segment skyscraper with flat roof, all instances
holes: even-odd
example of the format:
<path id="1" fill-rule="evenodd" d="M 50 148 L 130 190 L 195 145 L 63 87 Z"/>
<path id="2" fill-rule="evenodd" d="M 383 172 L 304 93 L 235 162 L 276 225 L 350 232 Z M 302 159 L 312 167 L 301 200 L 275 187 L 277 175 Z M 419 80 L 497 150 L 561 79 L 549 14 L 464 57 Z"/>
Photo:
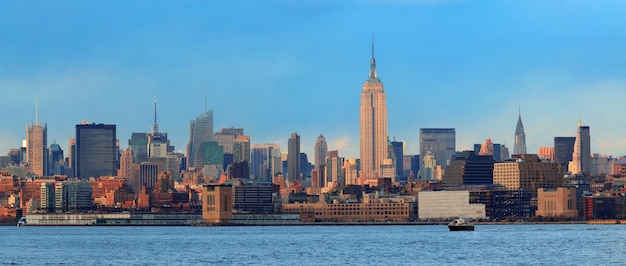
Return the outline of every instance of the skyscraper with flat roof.
<path id="1" fill-rule="evenodd" d="M 214 111 L 210 110 L 205 112 L 194 120 L 190 121 L 190 140 L 187 149 L 187 158 L 188 156 L 187 164 L 187 168 L 194 167 L 197 169 L 201 169 L 203 167 L 204 157 L 203 143 L 209 141 L 213 140 L 213 112 Z"/>
<path id="2" fill-rule="evenodd" d="M 116 175 L 117 171 L 117 162 L 116 125 L 94 124 L 89 124 L 85 123 L 76 125 L 76 163 L 75 176 L 79 178 L 84 179 L 91 177 L 110 176 Z"/>
<path id="3" fill-rule="evenodd" d="M 29 164 L 30 172 L 37 176 L 48 176 L 48 160 L 47 137 L 47 126 L 45 123 L 42 127 L 37 121 L 31 125 L 27 125 L 26 130 L 26 160 Z"/>
<path id="4" fill-rule="evenodd" d="M 574 145 L 576 137 L 554 137 L 554 161 L 557 162 L 566 164 L 572 160 L 572 155 L 574 151 Z"/>
<path id="5" fill-rule="evenodd" d="M 300 176 L 301 171 L 300 166 L 300 136 L 295 132 L 291 134 L 291 138 L 288 141 L 288 150 L 287 159 L 288 173 L 287 178 L 292 181 L 298 180 Z"/>
<path id="6" fill-rule="evenodd" d="M 422 158 L 420 165 L 420 169 L 425 170 L 425 162 L 427 153 L 429 152 L 433 155 L 437 165 L 440 165 L 444 171 L 446 167 L 453 158 L 456 152 L 456 136 L 454 128 L 420 128 L 420 158 Z M 421 175 L 423 180 L 425 175 Z"/>
<path id="7" fill-rule="evenodd" d="M 373 179 L 380 177 L 380 168 L 384 160 L 388 158 L 388 133 L 387 114 L 386 97 L 383 84 L 377 75 L 376 68 L 376 63 L 374 55 L 374 43 L 372 39 L 372 57 L 370 61 L 370 70 L 369 77 L 363 85 L 361 94 L 360 115 L 360 156 L 362 176 L 366 179 Z"/>

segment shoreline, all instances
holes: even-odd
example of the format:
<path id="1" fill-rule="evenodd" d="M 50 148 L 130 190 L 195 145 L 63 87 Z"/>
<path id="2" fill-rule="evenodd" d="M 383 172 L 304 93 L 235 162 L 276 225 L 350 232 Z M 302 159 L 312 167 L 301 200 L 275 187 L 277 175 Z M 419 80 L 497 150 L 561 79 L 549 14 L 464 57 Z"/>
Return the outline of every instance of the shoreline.
<path id="1" fill-rule="evenodd" d="M 82 226 L 103 226 L 107 227 L 124 226 L 129 226 L 133 227 L 138 226 L 190 226 L 199 227 L 232 226 L 395 226 L 415 226 L 438 225 L 446 226 L 449 223 L 445 221 L 439 222 L 314 222 L 286 223 L 282 224 L 278 223 L 256 223 L 252 224 L 234 223 L 201 223 L 179 224 L 26 224 L 22 226 Z M 554 221 L 512 222 L 475 222 L 474 225 L 516 225 L 559 224 L 574 224 L 607 225 L 616 224 L 614 225 L 626 224 L 626 220 L 600 220 L 578 221 Z M 0 226 L 16 226 L 16 224 L 12 224 L 2 223 Z"/>

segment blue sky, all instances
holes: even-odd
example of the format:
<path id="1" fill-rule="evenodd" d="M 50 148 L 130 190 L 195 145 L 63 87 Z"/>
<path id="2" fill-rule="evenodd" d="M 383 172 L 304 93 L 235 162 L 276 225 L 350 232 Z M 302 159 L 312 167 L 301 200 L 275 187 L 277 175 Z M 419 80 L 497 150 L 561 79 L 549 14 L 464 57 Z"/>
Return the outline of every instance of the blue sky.
<path id="1" fill-rule="evenodd" d="M 35 120 L 35 97 L 39 99 L 39 121 L 48 123 L 48 143 L 55 141 L 67 150 L 67 139 L 75 134 L 74 126 L 83 120 L 117 125 L 117 135 L 124 149 L 132 132 L 149 132 L 153 117 L 153 93 L 158 95 L 160 131 L 167 132 L 177 150 L 184 150 L 189 138 L 189 122 L 204 111 L 204 96 L 206 91 L 208 108 L 214 110 L 214 127 L 243 127 L 253 143 L 279 143 L 284 152 L 291 132 L 300 133 L 303 152 L 312 153 L 316 135 L 325 134 L 330 150 L 339 149 L 341 156 L 358 157 L 360 92 L 369 70 L 371 35 L 375 37 L 378 72 L 387 93 L 390 137 L 407 143 L 407 153 L 419 153 L 419 128 L 438 127 L 456 127 L 458 150 L 469 149 L 488 138 L 512 148 L 519 107 L 522 113 L 529 153 L 536 153 L 539 146 L 553 146 L 553 136 L 575 136 L 578 118 L 591 128 L 592 152 L 617 156 L 626 155 L 626 124 L 621 114 L 626 98 L 626 1 L 452 1 L 439 0 L 251 1 L 0 1 L 0 153 L 19 146 L 25 137 L 25 125 Z"/>

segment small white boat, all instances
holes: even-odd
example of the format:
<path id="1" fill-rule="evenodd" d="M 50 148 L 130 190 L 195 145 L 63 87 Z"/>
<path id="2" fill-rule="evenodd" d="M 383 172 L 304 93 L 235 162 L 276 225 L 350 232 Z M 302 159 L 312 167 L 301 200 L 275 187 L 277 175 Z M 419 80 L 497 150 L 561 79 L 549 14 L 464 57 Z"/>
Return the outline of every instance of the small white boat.
<path id="1" fill-rule="evenodd" d="M 27 224 L 26 217 L 21 217 L 17 223 L 17 226 L 23 226 Z"/>
<path id="2" fill-rule="evenodd" d="M 452 221 L 448 224 L 448 227 L 450 231 L 474 231 L 474 225 L 471 223 L 462 218 L 459 218 Z"/>

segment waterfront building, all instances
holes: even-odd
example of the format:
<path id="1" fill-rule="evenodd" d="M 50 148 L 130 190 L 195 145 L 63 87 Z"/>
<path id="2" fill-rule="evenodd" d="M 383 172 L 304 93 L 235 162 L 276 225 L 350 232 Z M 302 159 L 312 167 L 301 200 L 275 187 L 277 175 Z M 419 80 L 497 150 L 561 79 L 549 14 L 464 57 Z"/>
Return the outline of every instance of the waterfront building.
<path id="1" fill-rule="evenodd" d="M 26 162 L 28 162 L 30 172 L 36 176 L 48 176 L 48 158 L 47 135 L 47 124 L 40 125 L 36 119 L 35 123 L 26 126 Z"/>
<path id="2" fill-rule="evenodd" d="M 526 149 L 525 134 L 524 129 L 521 118 L 521 110 L 519 113 L 514 139 L 515 140 L 514 147 L 514 154 L 526 154 Z"/>
<path id="3" fill-rule="evenodd" d="M 500 184 L 508 189 L 514 190 L 519 189 L 531 191 L 533 197 L 536 197 L 538 188 L 552 188 L 561 186 L 565 184 L 565 179 L 562 177 L 566 174 L 561 164 L 553 162 L 542 162 L 536 154 L 522 154 L 513 156 L 515 160 L 494 163 L 493 178 L 493 184 Z"/>
<path id="4" fill-rule="evenodd" d="M 117 171 L 118 157 L 116 133 L 116 125 L 94 124 L 85 123 L 76 125 L 76 160 L 75 177 L 85 179 L 92 177 L 109 176 L 116 175 Z"/>
<path id="5" fill-rule="evenodd" d="M 299 180 L 301 172 L 300 147 L 300 136 L 295 132 L 291 134 L 291 137 L 288 141 L 287 167 L 288 165 L 287 179 L 291 181 Z"/>
<path id="6" fill-rule="evenodd" d="M 485 204 L 474 203 L 470 203 L 470 191 L 420 191 L 418 194 L 418 218 L 421 220 L 427 220 L 431 219 L 440 220 L 448 220 L 461 217 L 476 219 L 487 219 L 486 213 Z"/>
<path id="7" fill-rule="evenodd" d="M 574 150 L 572 156 L 572 160 L 568 166 L 568 171 L 572 174 L 581 174 L 585 175 L 590 173 L 591 167 L 590 135 L 590 131 L 588 126 L 583 126 L 581 121 L 579 119 L 578 127 L 578 131 L 577 136 L 574 143 Z"/>
<path id="8" fill-rule="evenodd" d="M 417 213 L 415 197 L 380 198 L 377 194 L 372 195 L 368 194 L 364 194 L 362 203 L 344 202 L 336 200 L 331 203 L 325 203 L 322 201 L 315 203 L 286 203 L 282 205 L 282 213 L 291 214 L 299 214 L 303 217 L 308 217 L 310 222 L 335 222 L 339 223 L 344 222 L 407 222 L 416 218 Z"/>
<path id="9" fill-rule="evenodd" d="M 209 141 L 213 140 L 213 110 L 208 110 L 210 111 L 206 111 L 195 119 L 190 122 L 190 138 L 189 143 L 187 147 L 187 169 L 191 168 L 202 169 L 204 160 L 205 162 L 204 156 L 203 143 Z"/>
<path id="10" fill-rule="evenodd" d="M 361 177 L 367 179 L 375 179 L 379 177 L 381 165 L 388 155 L 387 150 L 388 146 L 386 93 L 384 91 L 384 87 L 376 72 L 376 63 L 374 55 L 374 44 L 372 39 L 372 57 L 370 61 L 370 73 L 362 88 L 360 106 L 360 145 Z"/>
<path id="11" fill-rule="evenodd" d="M 538 207 L 535 215 L 545 217 L 559 217 L 576 218 L 578 217 L 576 188 L 572 187 L 560 187 L 556 188 L 539 188 L 538 190 L 537 205 Z"/>
<path id="12" fill-rule="evenodd" d="M 447 187 L 465 185 L 480 185 L 493 184 L 493 177 L 494 161 L 492 155 L 487 154 L 483 155 L 477 155 L 472 151 L 464 151 L 458 155 L 454 161 L 449 165 L 443 176 L 442 181 L 443 185 Z"/>
<path id="13" fill-rule="evenodd" d="M 262 213 L 274 213 L 275 209 L 273 201 L 273 183 L 250 183 L 233 186 L 234 190 L 234 197 L 233 208 L 234 212 L 259 214 Z"/>
<path id="14" fill-rule="evenodd" d="M 538 156 L 539 158 L 543 160 L 554 161 L 555 155 L 555 148 L 553 147 L 539 147 Z"/>
<path id="15" fill-rule="evenodd" d="M 55 184 L 51 182 L 43 182 L 40 186 L 40 208 L 42 212 L 47 213 L 54 213 L 55 211 Z"/>
<path id="16" fill-rule="evenodd" d="M 445 170 L 447 166 L 453 158 L 456 152 L 456 136 L 454 128 L 420 128 L 420 157 L 422 160 L 419 168 L 424 170 L 426 161 L 426 156 L 429 151 L 433 155 L 437 165 L 441 165 L 441 169 Z M 428 178 L 420 174 L 421 179 L 433 179 L 432 175 Z M 428 176 L 428 171 L 421 171 L 424 173 Z"/>
<path id="17" fill-rule="evenodd" d="M 75 212 L 91 210 L 93 206 L 92 187 L 90 182 L 85 180 L 81 180 L 79 181 L 70 181 L 58 182 L 54 185 L 55 203 L 55 213 Z"/>
<path id="18" fill-rule="evenodd" d="M 233 189 L 232 185 L 223 185 L 204 185 L 202 188 L 202 218 L 208 223 L 225 223 L 230 222 L 233 212 Z"/>

